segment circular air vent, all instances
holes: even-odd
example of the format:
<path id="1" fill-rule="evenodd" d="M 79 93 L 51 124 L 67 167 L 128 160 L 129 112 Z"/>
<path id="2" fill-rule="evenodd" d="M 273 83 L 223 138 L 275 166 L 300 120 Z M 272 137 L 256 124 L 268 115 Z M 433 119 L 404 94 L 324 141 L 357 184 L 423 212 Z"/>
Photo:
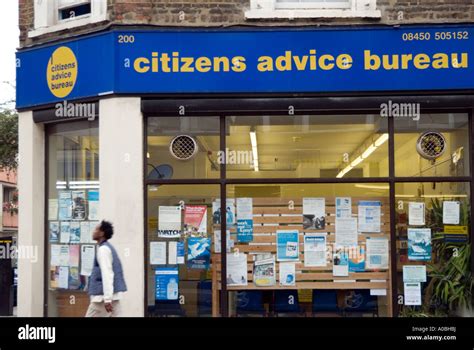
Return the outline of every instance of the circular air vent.
<path id="1" fill-rule="evenodd" d="M 170 143 L 170 152 L 176 159 L 181 160 L 188 160 L 192 158 L 196 154 L 198 150 L 198 146 L 196 140 L 190 136 L 186 135 L 180 135 L 173 138 Z"/>
<path id="2" fill-rule="evenodd" d="M 439 157 L 445 152 L 446 148 L 446 141 L 444 137 L 441 133 L 437 132 L 433 132 L 429 131 L 424 133 L 418 138 L 417 145 L 417 152 L 424 158 L 430 160 L 434 160 Z"/>

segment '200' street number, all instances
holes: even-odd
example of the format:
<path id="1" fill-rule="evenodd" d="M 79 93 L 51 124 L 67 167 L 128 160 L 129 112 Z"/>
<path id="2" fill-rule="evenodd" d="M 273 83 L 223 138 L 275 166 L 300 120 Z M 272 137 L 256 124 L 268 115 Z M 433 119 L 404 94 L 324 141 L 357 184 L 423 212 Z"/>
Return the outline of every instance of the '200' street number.
<path id="1" fill-rule="evenodd" d="M 135 38 L 134 35 L 118 35 L 118 43 L 122 44 L 133 43 L 135 42 Z"/>

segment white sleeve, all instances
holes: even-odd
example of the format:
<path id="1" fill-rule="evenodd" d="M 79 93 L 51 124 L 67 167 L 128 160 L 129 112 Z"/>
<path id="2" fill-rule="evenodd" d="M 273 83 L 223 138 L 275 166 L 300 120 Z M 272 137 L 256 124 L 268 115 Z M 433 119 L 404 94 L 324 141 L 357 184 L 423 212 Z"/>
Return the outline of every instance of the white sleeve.
<path id="1" fill-rule="evenodd" d="M 113 261 L 112 253 L 109 247 L 103 245 L 99 247 L 98 252 L 97 260 L 101 271 L 104 297 L 104 302 L 112 302 L 112 297 L 114 292 L 113 288 L 114 274 L 112 266 L 112 259 Z"/>

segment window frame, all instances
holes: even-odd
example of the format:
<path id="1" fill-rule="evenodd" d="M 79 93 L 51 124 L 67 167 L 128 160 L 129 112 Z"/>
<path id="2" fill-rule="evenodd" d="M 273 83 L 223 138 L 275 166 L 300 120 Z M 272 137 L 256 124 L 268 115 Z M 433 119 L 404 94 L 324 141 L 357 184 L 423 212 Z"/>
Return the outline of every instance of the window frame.
<path id="1" fill-rule="evenodd" d="M 301 0 L 298 0 L 298 2 L 284 1 L 275 0 L 275 9 L 346 9 L 351 8 L 351 0 L 340 0 L 337 2 L 329 2 L 314 0 L 312 2 L 306 1 L 308 2 L 301 2 Z"/>
<path id="2" fill-rule="evenodd" d="M 220 115 L 221 130 L 220 151 L 226 151 L 226 118 L 235 115 L 254 115 L 255 113 L 277 115 L 288 115 L 287 105 L 299 105 L 302 110 L 294 115 L 314 114 L 318 115 L 372 113 L 378 109 L 380 98 L 383 102 L 386 97 L 375 96 L 368 99 L 372 102 L 363 103 L 351 110 L 346 103 L 339 101 L 336 108 L 328 108 L 327 102 L 323 102 L 311 96 L 306 104 L 299 98 L 272 98 L 279 95 L 273 95 L 265 98 L 265 103 L 255 106 L 257 98 L 253 101 L 246 101 L 238 96 L 234 99 L 225 101 L 221 106 L 215 108 L 213 99 L 198 99 L 194 100 L 182 99 L 155 102 L 153 98 L 148 101 L 142 99 L 142 111 L 145 121 L 144 134 L 144 164 L 146 164 L 146 152 L 147 148 L 146 137 L 148 133 L 146 120 L 150 117 L 179 117 L 179 108 L 174 107 L 183 105 L 184 101 L 188 102 L 189 117 L 209 116 L 209 109 L 213 105 L 215 115 Z M 471 201 L 474 196 L 474 177 L 471 172 L 474 167 L 474 153 L 469 154 L 469 176 L 451 177 L 395 177 L 395 168 L 394 117 L 389 117 L 388 122 L 388 135 L 389 173 L 387 177 L 373 178 L 293 178 L 229 179 L 226 174 L 226 164 L 221 164 L 221 179 L 173 179 L 149 180 L 144 176 L 144 206 L 147 213 L 147 190 L 149 185 L 197 184 L 217 184 L 221 186 L 221 204 L 226 203 L 228 186 L 239 184 L 301 184 L 370 183 L 389 183 L 390 219 L 390 251 L 397 251 L 396 210 L 396 200 L 395 185 L 402 183 L 436 182 L 445 183 L 469 183 L 469 194 Z M 433 104 L 430 108 L 422 109 L 422 113 L 432 113 L 436 114 L 449 112 L 467 113 L 469 120 L 469 148 L 473 146 L 474 125 L 473 121 L 474 109 L 470 106 L 466 106 L 457 102 L 452 104 L 440 101 L 439 105 Z M 392 307 L 392 318 L 399 318 L 398 301 L 398 289 L 399 285 L 396 273 L 391 273 Z M 229 317 L 229 291 L 225 282 L 220 291 L 220 314 L 215 316 Z M 227 251 L 227 243 L 223 233 L 227 231 L 225 217 L 223 213 L 221 231 L 221 251 Z M 471 270 L 474 270 L 474 229 L 470 225 L 469 232 L 471 251 Z M 145 317 L 149 316 L 147 311 L 147 297 L 148 283 L 145 277 L 144 307 Z M 397 266 L 397 254 L 389 254 L 391 269 Z M 226 275 L 226 256 L 224 253 L 222 261 L 221 278 Z M 144 240 L 144 261 L 147 262 L 147 241 Z M 470 209 L 469 219 L 474 223 L 474 210 Z M 426 100 L 426 96 L 416 95 L 415 100 Z M 147 230 L 147 223 L 144 219 L 144 230 Z M 373 109 L 372 103 L 377 107 Z"/>
<path id="3" fill-rule="evenodd" d="M 59 13 L 60 7 L 58 0 L 51 1 L 41 0 L 35 0 L 34 5 L 34 29 L 28 32 L 28 37 L 31 38 L 37 37 L 49 33 L 78 27 L 107 20 L 107 0 L 93 0 L 77 2 L 77 4 L 84 4 L 89 2 L 91 6 L 91 12 L 77 17 L 64 19 L 59 19 Z M 74 5 L 62 6 L 61 8 L 67 8 Z"/>
<path id="4" fill-rule="evenodd" d="M 348 6 L 343 1 L 332 3 L 299 3 L 283 2 L 279 4 L 276 0 L 250 0 L 250 10 L 245 12 L 246 19 L 286 19 L 290 20 L 300 18 L 381 18 L 381 11 L 376 8 L 376 0 L 350 0 Z"/>

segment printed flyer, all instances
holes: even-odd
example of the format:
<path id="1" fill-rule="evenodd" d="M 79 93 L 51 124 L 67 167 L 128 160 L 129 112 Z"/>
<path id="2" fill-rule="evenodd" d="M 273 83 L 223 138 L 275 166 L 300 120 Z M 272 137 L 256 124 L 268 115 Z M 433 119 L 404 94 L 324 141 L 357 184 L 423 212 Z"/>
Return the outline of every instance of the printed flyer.
<path id="1" fill-rule="evenodd" d="M 236 205 L 237 203 L 237 242 L 249 242 L 253 241 L 253 198 L 237 198 Z"/>
<path id="2" fill-rule="evenodd" d="M 443 224 L 446 224 L 459 225 L 460 221 L 460 203 L 457 201 L 443 201 Z"/>
<path id="3" fill-rule="evenodd" d="M 186 235 L 195 236 L 203 236 L 207 235 L 207 205 L 186 205 L 184 212 L 184 230 Z"/>
<path id="4" fill-rule="evenodd" d="M 425 203 L 421 202 L 409 202 L 408 213 L 409 225 L 417 226 L 421 226 L 425 225 Z"/>
<path id="5" fill-rule="evenodd" d="M 78 245 L 69 245 L 69 262 L 68 266 L 73 267 L 78 267 L 79 265 L 79 250 L 80 246 Z"/>
<path id="6" fill-rule="evenodd" d="M 177 300 L 179 295 L 179 278 L 178 267 L 161 267 L 155 269 L 155 300 Z"/>
<path id="7" fill-rule="evenodd" d="M 408 283 L 426 282 L 427 280 L 427 273 L 426 266 L 424 265 L 406 265 L 404 266 L 403 267 L 403 282 Z"/>
<path id="8" fill-rule="evenodd" d="M 316 234 L 305 234 L 304 239 L 304 267 L 323 267 L 327 265 L 327 259 L 326 254 L 327 250 L 326 235 Z"/>
<path id="9" fill-rule="evenodd" d="M 336 218 L 335 227 L 335 241 L 336 245 L 351 246 L 356 246 L 358 243 L 357 220 L 357 218 L 351 218 Z"/>
<path id="10" fill-rule="evenodd" d="M 72 191 L 72 219 L 75 220 L 85 220 L 86 218 L 86 203 L 85 192 L 84 190 L 80 190 L 78 191 Z"/>
<path id="11" fill-rule="evenodd" d="M 72 216 L 72 199 L 71 192 L 69 191 L 59 191 L 58 196 L 59 196 L 58 200 L 59 212 L 59 220 L 71 220 Z"/>
<path id="12" fill-rule="evenodd" d="M 427 228 L 408 228 L 408 259 L 414 261 L 431 261 L 432 248 L 431 243 L 431 229 Z"/>
<path id="13" fill-rule="evenodd" d="M 374 270 L 383 269 L 388 269 L 388 260 L 389 244 L 388 239 L 384 238 L 374 237 L 369 237 L 366 241 L 366 269 Z"/>
<path id="14" fill-rule="evenodd" d="M 94 262 L 95 252 L 95 246 L 93 245 L 82 245 L 81 248 L 81 267 L 80 274 L 84 276 L 89 276 L 91 275 Z"/>
<path id="15" fill-rule="evenodd" d="M 166 242 L 158 242 L 154 241 L 156 242 L 150 242 L 150 265 L 165 265 L 166 263 Z"/>
<path id="16" fill-rule="evenodd" d="M 211 239 L 204 237 L 188 237 L 188 243 L 187 266 L 192 269 L 203 269 L 208 270 L 210 266 L 210 259 L 211 253 L 210 249 L 211 245 Z"/>
<path id="17" fill-rule="evenodd" d="M 333 276 L 345 277 L 349 275 L 349 259 L 346 247 L 336 247 L 333 254 Z"/>
<path id="18" fill-rule="evenodd" d="M 61 266 L 69 266 L 70 259 L 69 256 L 70 251 L 69 250 L 69 245 L 60 245 L 59 248 L 58 265 Z"/>
<path id="19" fill-rule="evenodd" d="M 178 242 L 177 245 L 177 264 L 184 264 L 185 262 L 185 246 L 184 242 Z"/>
<path id="20" fill-rule="evenodd" d="M 236 223 L 235 199 L 230 198 L 226 200 L 226 205 L 225 209 L 226 213 L 226 224 L 228 229 L 234 227 Z M 221 224 L 221 203 L 220 199 L 216 199 L 212 204 L 212 212 L 213 224 Z"/>
<path id="21" fill-rule="evenodd" d="M 364 272 L 365 270 L 365 259 L 366 257 L 365 252 L 365 248 L 362 246 L 356 246 L 350 248 L 349 259 L 349 272 Z"/>
<path id="22" fill-rule="evenodd" d="M 421 283 L 417 282 L 419 283 L 404 283 L 404 304 L 408 306 L 417 306 L 422 305 L 421 288 Z"/>
<path id="23" fill-rule="evenodd" d="M 69 267 L 65 266 L 60 266 L 59 268 L 58 287 L 58 288 L 63 289 L 68 289 L 69 275 Z"/>
<path id="24" fill-rule="evenodd" d="M 258 256 L 258 254 L 254 263 L 253 279 L 255 286 L 271 286 L 275 285 L 275 258 L 273 255 L 269 256 Z"/>
<path id="25" fill-rule="evenodd" d="M 68 289 L 73 290 L 77 290 L 81 289 L 81 282 L 79 274 L 79 270 L 78 267 L 69 267 L 68 285 Z"/>
<path id="26" fill-rule="evenodd" d="M 292 262 L 283 262 L 279 264 L 279 282 L 281 286 L 295 286 L 296 282 L 296 264 Z"/>
<path id="27" fill-rule="evenodd" d="M 89 190 L 88 193 L 88 219 L 91 220 L 98 220 L 100 219 L 99 212 L 99 191 L 97 190 Z"/>
<path id="28" fill-rule="evenodd" d="M 49 199 L 48 202 L 48 220 L 58 220 L 58 212 L 59 206 L 58 199 Z"/>
<path id="29" fill-rule="evenodd" d="M 81 227 L 80 222 L 74 222 L 74 221 L 70 223 L 70 243 L 80 243 L 81 239 Z"/>
<path id="30" fill-rule="evenodd" d="M 86 221 L 82 221 L 81 223 L 80 221 L 80 243 L 90 243 L 93 241 L 92 238 L 92 232 L 90 228 L 90 222 Z"/>
<path id="31" fill-rule="evenodd" d="M 381 201 L 360 201 L 358 207 L 358 231 L 368 233 L 381 233 Z"/>
<path id="32" fill-rule="evenodd" d="M 179 238 L 182 232 L 181 229 L 181 206 L 158 206 L 158 237 L 163 238 Z"/>
<path id="33" fill-rule="evenodd" d="M 325 228 L 326 223 L 325 202 L 325 198 L 303 198 L 303 229 L 315 229 L 320 230 Z"/>
<path id="34" fill-rule="evenodd" d="M 217 253 L 221 253 L 221 230 L 214 230 L 214 252 Z M 234 246 L 234 242 L 231 238 L 230 234 L 230 230 L 226 230 L 226 236 L 227 242 L 226 244 L 227 252 L 230 252 L 233 246 Z"/>
<path id="35" fill-rule="evenodd" d="M 60 230 L 59 222 L 55 221 L 51 221 L 50 223 L 49 221 L 49 239 L 51 243 L 55 243 L 59 242 Z"/>
<path id="36" fill-rule="evenodd" d="M 227 267 L 226 280 L 228 286 L 248 286 L 247 263 L 247 254 L 241 253 L 231 253 L 227 255 Z"/>
<path id="37" fill-rule="evenodd" d="M 336 209 L 336 218 L 350 218 L 352 215 L 352 204 L 351 197 L 336 197 L 335 207 Z"/>
<path id="38" fill-rule="evenodd" d="M 299 261 L 299 231 L 295 230 L 277 230 L 276 235 L 277 233 L 277 261 Z"/>
<path id="39" fill-rule="evenodd" d="M 60 225 L 60 243 L 69 243 L 70 241 L 70 222 L 61 222 Z"/>

